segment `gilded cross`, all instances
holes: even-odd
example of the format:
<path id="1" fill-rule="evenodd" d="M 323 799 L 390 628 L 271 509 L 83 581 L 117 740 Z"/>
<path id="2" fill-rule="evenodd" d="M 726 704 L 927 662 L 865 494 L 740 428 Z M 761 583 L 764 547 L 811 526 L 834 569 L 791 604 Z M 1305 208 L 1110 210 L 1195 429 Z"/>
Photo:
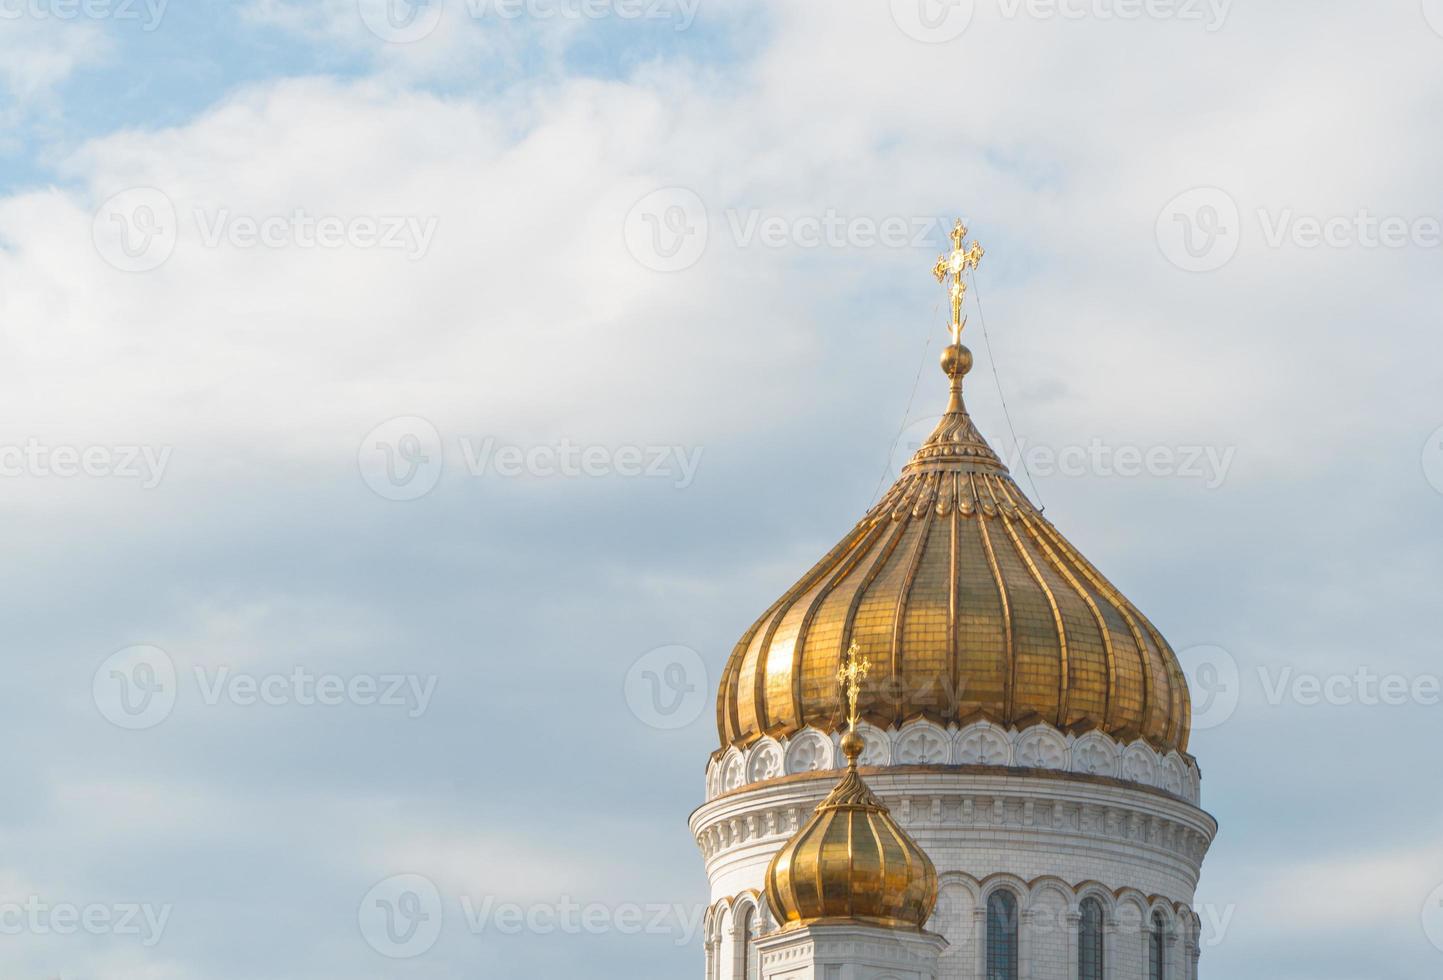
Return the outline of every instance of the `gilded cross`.
<path id="1" fill-rule="evenodd" d="M 862 683 L 871 669 L 870 660 L 860 658 L 860 648 L 857 642 L 853 641 L 847 653 L 837 679 L 843 684 L 848 704 L 848 721 L 850 730 L 855 731 L 859 719 L 858 704 Z"/>
<path id="2" fill-rule="evenodd" d="M 959 344 L 961 332 L 965 323 L 965 318 L 962 314 L 963 302 L 967 288 L 964 278 L 965 272 L 977 268 L 984 255 L 983 247 L 974 240 L 969 246 L 964 247 L 968 230 L 959 218 L 950 234 L 953 247 L 951 252 L 940 256 L 932 271 L 938 282 L 946 284 L 950 275 L 949 293 L 951 301 L 951 317 L 950 326 L 953 344 Z"/>

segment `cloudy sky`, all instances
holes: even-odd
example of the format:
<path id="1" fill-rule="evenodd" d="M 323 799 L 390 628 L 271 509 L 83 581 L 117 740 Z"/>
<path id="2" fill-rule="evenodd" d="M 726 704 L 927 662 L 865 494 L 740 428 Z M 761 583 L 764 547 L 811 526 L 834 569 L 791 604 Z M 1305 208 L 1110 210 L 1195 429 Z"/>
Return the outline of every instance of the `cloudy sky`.
<path id="1" fill-rule="evenodd" d="M 1211 929 L 1203 975 L 1238 980 L 1385 980 L 1435 975 L 1443 964 L 1440 584 L 1443 580 L 1443 230 L 1443 0 L 1062 0 L 513 0 L 186 0 L 0 0 L 0 614 L 6 759 L 0 787 L 0 972 L 9 980 L 700 976 L 705 874 L 686 827 L 715 738 L 708 690 L 738 634 L 862 513 L 943 401 L 941 293 L 928 272 L 957 214 L 986 246 L 970 328 L 973 414 L 1057 523 L 1166 633 L 1194 675 L 1205 805 L 1223 824 L 1197 900 Z M 406 892 L 440 910 L 400 947 L 379 915 Z"/>

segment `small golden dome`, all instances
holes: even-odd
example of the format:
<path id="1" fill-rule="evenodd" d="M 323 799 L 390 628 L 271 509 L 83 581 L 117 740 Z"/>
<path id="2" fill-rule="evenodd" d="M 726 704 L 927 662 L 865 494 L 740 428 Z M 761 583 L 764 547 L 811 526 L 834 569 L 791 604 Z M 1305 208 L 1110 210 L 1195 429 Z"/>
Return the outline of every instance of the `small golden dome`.
<path id="1" fill-rule="evenodd" d="M 848 919 L 896 928 L 922 929 L 937 905 L 938 881 L 935 866 L 919 845 L 892 819 L 888 810 L 872 793 L 857 771 L 856 761 L 863 747 L 859 737 L 843 743 L 850 763 L 846 774 L 796 835 L 773 857 L 765 877 L 766 898 L 781 928 L 791 928 L 823 920 Z"/>
<path id="2" fill-rule="evenodd" d="M 1159 631 L 1027 500 L 976 428 L 961 401 L 962 380 L 973 360 L 966 348 L 954 343 L 941 356 L 952 390 L 947 412 L 888 492 L 847 536 L 753 625 L 737 645 L 720 680 L 718 725 L 722 746 L 748 746 L 764 736 L 790 737 L 809 725 L 830 732 L 841 728 L 832 681 L 845 652 L 854 642 L 878 670 L 862 706 L 863 719 L 883 729 L 924 717 L 944 726 L 987 720 L 1012 729 L 1043 722 L 1066 732 L 1102 731 L 1123 742 L 1145 739 L 1160 751 L 1187 751 L 1191 704 L 1180 664 Z"/>

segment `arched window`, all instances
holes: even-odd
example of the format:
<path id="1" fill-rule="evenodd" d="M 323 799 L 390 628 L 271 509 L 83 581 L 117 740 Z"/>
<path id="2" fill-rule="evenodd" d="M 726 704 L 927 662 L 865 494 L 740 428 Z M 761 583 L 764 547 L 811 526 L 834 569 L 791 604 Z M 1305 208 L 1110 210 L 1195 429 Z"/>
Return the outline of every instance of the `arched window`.
<path id="1" fill-rule="evenodd" d="M 748 907 L 739 921 L 738 927 L 741 936 L 740 955 L 740 961 L 744 980 L 761 980 L 757 961 L 758 955 L 753 941 L 757 918 L 755 910 Z"/>
<path id="2" fill-rule="evenodd" d="M 1103 929 L 1104 915 L 1102 903 L 1097 898 L 1087 898 L 1081 903 L 1078 942 L 1079 962 L 1078 980 L 1104 980 L 1104 950 Z"/>
<path id="3" fill-rule="evenodd" d="M 730 909 L 723 909 L 718 921 L 717 934 L 718 939 L 716 980 L 736 980 L 736 961 L 735 957 L 736 939 L 733 929 L 735 922 Z"/>
<path id="4" fill-rule="evenodd" d="M 706 968 L 705 975 L 707 980 L 716 980 L 718 948 L 716 937 L 716 914 L 714 909 L 708 912 L 706 924 Z"/>
<path id="5" fill-rule="evenodd" d="M 998 890 L 989 897 L 987 904 L 987 940 L 986 944 L 987 980 L 1018 980 L 1018 905 L 1015 896 L 1008 890 Z"/>
<path id="6" fill-rule="evenodd" d="M 1166 973 L 1165 950 L 1165 922 L 1161 912 L 1155 912 L 1152 919 L 1149 941 L 1149 954 L 1150 980 L 1167 980 Z"/>

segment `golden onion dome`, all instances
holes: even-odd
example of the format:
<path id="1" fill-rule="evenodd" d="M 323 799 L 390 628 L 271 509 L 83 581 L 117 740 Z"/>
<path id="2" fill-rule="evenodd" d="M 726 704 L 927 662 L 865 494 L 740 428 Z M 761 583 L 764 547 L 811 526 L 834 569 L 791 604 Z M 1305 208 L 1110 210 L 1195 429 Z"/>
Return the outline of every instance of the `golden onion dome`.
<path id="1" fill-rule="evenodd" d="M 939 884 L 934 864 L 920 846 L 892 819 L 888 810 L 872 793 L 857 771 L 857 759 L 864 747 L 861 738 L 850 732 L 842 741 L 850 765 L 843 778 L 791 840 L 772 859 L 765 874 L 765 890 L 769 906 L 783 930 L 823 920 L 855 920 L 896 928 L 923 928 L 936 906 Z"/>
<path id="2" fill-rule="evenodd" d="M 861 706 L 864 720 L 883 729 L 924 718 L 944 726 L 986 720 L 1011 729 L 1044 722 L 1070 734 L 1099 730 L 1122 742 L 1144 739 L 1160 751 L 1187 751 L 1191 703 L 1180 663 L 1158 630 L 1028 501 L 970 419 L 962 399 L 962 379 L 973 363 L 970 351 L 956 342 L 941 357 L 952 388 L 947 412 L 886 494 L 848 534 L 748 630 L 736 646 L 721 678 L 717 717 L 722 746 L 748 746 L 764 736 L 787 737 L 809 726 L 830 732 L 841 728 L 833 680 L 845 651 L 855 642 L 880 673 Z"/>

